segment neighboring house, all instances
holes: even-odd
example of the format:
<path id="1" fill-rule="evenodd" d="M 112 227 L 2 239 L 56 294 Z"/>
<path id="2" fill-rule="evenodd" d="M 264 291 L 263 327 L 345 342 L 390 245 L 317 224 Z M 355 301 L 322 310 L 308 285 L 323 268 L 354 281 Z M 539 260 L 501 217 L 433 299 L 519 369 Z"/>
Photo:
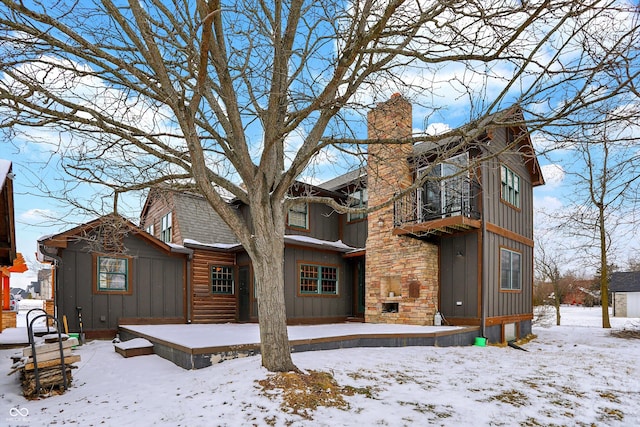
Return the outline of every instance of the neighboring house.
<path id="1" fill-rule="evenodd" d="M 432 325 L 439 311 L 448 324 L 482 326 L 484 335 L 494 342 L 514 339 L 531 333 L 533 273 L 533 187 L 544 183 L 527 130 L 523 125 L 489 127 L 469 143 L 450 137 L 434 143 L 370 145 L 368 166 L 315 186 L 297 183 L 291 194 L 310 194 L 328 196 L 354 207 L 375 206 L 389 201 L 426 174 L 432 179 L 416 190 L 408 191 L 393 204 L 370 214 L 338 214 L 324 205 L 300 203 L 288 212 L 285 242 L 285 294 L 288 322 L 293 323 L 328 322 L 356 318 L 369 322 Z M 227 227 L 200 196 L 155 188 L 150 194 L 141 216 L 141 226 L 157 237 L 193 250 L 193 261 L 190 276 L 189 319 L 194 322 L 257 321 L 257 312 L 250 259 Z M 369 112 L 369 138 L 408 140 L 412 132 L 411 105 L 398 95 Z M 491 116 L 496 122 L 524 123 L 521 112 L 515 108 Z M 448 160 L 434 163 L 437 153 L 449 153 Z M 229 200 L 247 216 L 248 208 L 237 201 Z M 487 157 L 478 164 L 474 160 Z"/>
<path id="2" fill-rule="evenodd" d="M 612 294 L 613 306 L 613 315 L 617 317 L 640 317 L 640 272 L 615 272 L 611 274 L 609 284 L 609 290 Z"/>
<path id="3" fill-rule="evenodd" d="M 571 279 L 567 282 L 563 280 L 564 285 L 566 290 L 562 302 L 563 304 L 578 305 L 583 305 L 588 307 L 600 304 L 599 284 L 596 284 L 596 288 L 594 288 L 594 280 L 582 279 L 584 280 L 575 280 Z"/>
<path id="4" fill-rule="evenodd" d="M 122 217 L 109 215 L 58 234 L 41 238 L 38 243 L 39 260 L 54 263 L 55 303 L 59 320 L 65 317 L 70 331 L 80 331 L 79 313 L 82 315 L 83 330 L 88 337 L 113 337 L 119 325 L 143 323 L 183 323 L 187 322 L 186 311 L 187 274 L 190 252 L 185 248 L 165 243 L 153 237 Z"/>
<path id="5" fill-rule="evenodd" d="M 53 272 L 52 268 L 43 268 L 38 270 L 37 274 L 40 298 L 44 300 L 52 300 L 54 295 L 54 289 Z"/>

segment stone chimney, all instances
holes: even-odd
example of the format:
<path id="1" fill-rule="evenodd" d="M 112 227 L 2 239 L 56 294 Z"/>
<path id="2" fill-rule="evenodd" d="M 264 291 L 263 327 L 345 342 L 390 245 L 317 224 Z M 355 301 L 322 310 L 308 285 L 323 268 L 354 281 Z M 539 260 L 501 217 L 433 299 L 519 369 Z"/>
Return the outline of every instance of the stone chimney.
<path id="1" fill-rule="evenodd" d="M 393 235 L 394 205 L 390 205 L 368 215 L 368 235 L 366 249 L 366 278 L 365 321 L 375 323 L 395 323 L 425 325 L 432 325 L 434 315 L 437 310 L 438 284 L 438 249 L 435 245 L 406 236 Z M 367 170 L 368 206 L 372 207 L 392 200 L 397 192 L 410 186 L 413 180 L 413 173 L 408 160 L 412 153 L 412 105 L 399 94 L 394 94 L 389 101 L 378 104 L 368 115 L 368 136 L 370 140 L 382 140 L 380 144 L 369 144 Z"/>

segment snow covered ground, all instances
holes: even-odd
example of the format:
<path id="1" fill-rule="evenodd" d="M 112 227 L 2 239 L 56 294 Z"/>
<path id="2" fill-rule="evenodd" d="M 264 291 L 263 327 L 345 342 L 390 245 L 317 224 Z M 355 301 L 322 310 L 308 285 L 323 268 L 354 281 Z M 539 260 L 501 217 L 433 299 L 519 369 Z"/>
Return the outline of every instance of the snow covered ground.
<path id="1" fill-rule="evenodd" d="M 293 426 L 407 426 L 420 425 L 463 426 L 640 426 L 640 340 L 615 338 L 600 327 L 600 308 L 562 307 L 562 326 L 535 326 L 537 339 L 523 346 L 528 352 L 506 347 L 423 347 L 347 349 L 293 354 L 294 361 L 300 369 L 330 371 L 340 384 L 367 391 L 347 397 L 349 410 L 321 407 L 313 413 L 311 421 L 282 410 L 279 399 L 266 398 L 257 382 L 270 374 L 260 366 L 260 356 L 233 360 L 195 371 L 186 371 L 155 355 L 125 358 L 116 353 L 109 341 L 92 341 L 76 350 L 82 359 L 73 372 L 73 386 L 65 394 L 35 401 L 28 401 L 22 397 L 17 373 L 10 376 L 0 374 L 0 426 L 43 426 L 67 424 L 82 426 Z M 613 328 L 640 327 L 640 319 L 612 318 Z M 2 350 L 0 354 L 0 364 L 8 373 L 13 350 Z"/>

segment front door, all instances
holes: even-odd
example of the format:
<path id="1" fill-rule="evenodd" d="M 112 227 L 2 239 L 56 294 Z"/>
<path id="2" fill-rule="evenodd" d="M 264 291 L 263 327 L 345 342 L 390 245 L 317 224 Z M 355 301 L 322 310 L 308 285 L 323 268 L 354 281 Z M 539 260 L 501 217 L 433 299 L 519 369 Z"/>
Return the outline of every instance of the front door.
<path id="1" fill-rule="evenodd" d="M 239 297 L 238 305 L 239 303 L 238 312 L 238 321 L 243 322 L 249 321 L 250 315 L 250 275 L 249 266 L 240 266 L 238 272 L 238 289 Z"/>
<path id="2" fill-rule="evenodd" d="M 354 271 L 353 291 L 354 305 L 354 317 L 363 317 L 365 309 L 365 257 L 356 258 L 351 265 Z"/>

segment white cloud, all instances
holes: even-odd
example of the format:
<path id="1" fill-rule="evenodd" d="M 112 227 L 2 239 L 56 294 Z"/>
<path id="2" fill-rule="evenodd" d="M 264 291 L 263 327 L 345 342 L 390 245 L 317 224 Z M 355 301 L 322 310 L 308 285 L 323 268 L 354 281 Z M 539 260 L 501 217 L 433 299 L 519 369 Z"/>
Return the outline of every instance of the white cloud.
<path id="1" fill-rule="evenodd" d="M 425 132 L 428 135 L 439 135 L 451 130 L 451 128 L 448 124 L 444 123 L 430 123 L 427 128 Z"/>
<path id="2" fill-rule="evenodd" d="M 57 214 L 53 211 L 49 209 L 41 209 L 35 208 L 26 211 L 19 216 L 20 220 L 27 222 L 33 222 L 37 221 L 50 220 L 56 217 Z"/>
<path id="3" fill-rule="evenodd" d="M 536 212 L 543 212 L 547 214 L 557 211 L 561 210 L 564 206 L 562 200 L 557 197 L 553 196 L 546 196 L 542 197 L 534 197 L 534 208 Z"/>
<path id="4" fill-rule="evenodd" d="M 561 165 L 557 164 L 550 164 L 541 166 L 542 171 L 545 181 L 547 187 L 555 188 L 559 186 L 563 183 L 566 173 L 564 169 Z"/>

